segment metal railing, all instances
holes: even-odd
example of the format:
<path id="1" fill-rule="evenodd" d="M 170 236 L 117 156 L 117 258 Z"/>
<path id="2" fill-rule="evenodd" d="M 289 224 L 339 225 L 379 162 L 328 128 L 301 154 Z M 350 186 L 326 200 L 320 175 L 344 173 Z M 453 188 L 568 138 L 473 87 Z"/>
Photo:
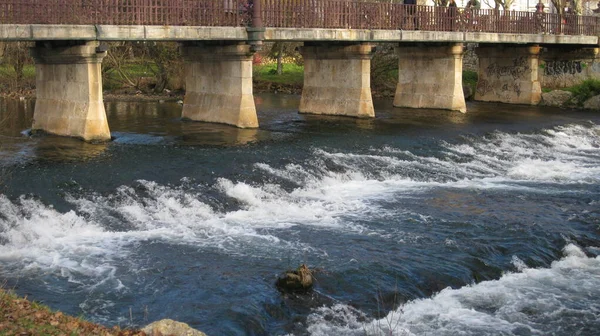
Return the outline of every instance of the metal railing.
<path id="1" fill-rule="evenodd" d="M 192 26 L 248 26 L 251 22 L 251 12 L 248 7 L 248 0 L 0 0 L 0 24 L 96 24 L 119 25 L 169 25 Z"/>
<path id="2" fill-rule="evenodd" d="M 392 29 L 414 30 L 505 33 L 585 35 L 600 36 L 600 17 L 555 14 L 481 9 L 462 9 L 443 7 L 407 5 L 384 2 L 370 2 L 351 0 L 78 0 L 0 0 L 0 24 L 98 24 L 121 25 L 171 25 L 194 26 L 251 26 L 254 18 L 254 26 L 300 28 Z M 252 3 L 258 4 L 256 12 L 253 16 Z"/>

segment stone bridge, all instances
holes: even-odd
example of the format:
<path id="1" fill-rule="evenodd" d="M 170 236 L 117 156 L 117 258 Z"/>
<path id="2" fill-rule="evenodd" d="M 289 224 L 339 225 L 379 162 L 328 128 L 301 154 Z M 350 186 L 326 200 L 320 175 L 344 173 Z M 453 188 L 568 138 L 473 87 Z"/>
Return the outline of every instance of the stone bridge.
<path id="1" fill-rule="evenodd" d="M 537 104 L 542 96 L 538 72 L 540 59 L 558 60 L 567 62 L 582 59 L 598 60 L 600 17 L 488 10 L 471 10 L 350 0 L 0 0 L 0 41 L 35 41 L 31 52 L 36 64 L 36 102 L 32 129 L 59 135 L 77 137 L 88 141 L 109 140 L 110 136 L 102 95 L 101 63 L 107 52 L 105 41 L 179 41 L 186 68 L 186 89 L 182 117 L 198 121 L 223 123 L 241 127 L 259 127 L 252 91 L 252 57 L 265 41 L 293 41 L 305 43 L 300 51 L 305 62 L 304 83 L 299 112 L 306 113 L 350 116 L 365 118 L 374 117 L 370 83 L 370 63 L 375 43 L 393 43 L 399 59 L 399 76 L 394 101 L 394 106 L 444 109 L 466 112 L 462 83 L 462 57 L 465 43 L 478 43 L 479 77 L 475 100 L 522 104 Z"/>

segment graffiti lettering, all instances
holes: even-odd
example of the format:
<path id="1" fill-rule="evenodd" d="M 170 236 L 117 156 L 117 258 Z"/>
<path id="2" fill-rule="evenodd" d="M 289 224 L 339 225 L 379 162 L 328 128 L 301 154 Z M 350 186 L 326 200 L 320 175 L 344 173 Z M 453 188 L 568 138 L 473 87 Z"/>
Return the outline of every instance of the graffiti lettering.
<path id="1" fill-rule="evenodd" d="M 495 76 L 498 80 L 501 77 L 509 76 L 516 80 L 520 78 L 523 78 L 526 74 L 531 73 L 531 69 L 529 65 L 527 65 L 527 60 L 524 56 L 517 58 L 513 59 L 513 64 L 506 66 L 502 66 L 496 63 L 490 64 L 486 69 L 486 73 L 489 78 Z"/>
<path id="2" fill-rule="evenodd" d="M 527 67 L 527 61 L 525 57 L 523 56 L 520 57 L 513 60 L 513 66 L 516 67 Z"/>
<path id="3" fill-rule="evenodd" d="M 516 93 L 517 97 L 521 97 L 520 96 L 522 92 L 521 85 L 519 82 L 510 84 L 508 83 L 503 84 L 499 89 L 494 90 L 493 84 L 484 79 L 478 81 L 476 90 L 479 95 L 483 96 L 491 92 L 495 91 L 495 95 L 501 96 L 507 98 L 505 99 L 510 99 L 511 95 L 510 92 Z"/>
<path id="4" fill-rule="evenodd" d="M 483 96 L 489 92 L 491 92 L 493 88 L 492 87 L 490 83 L 486 80 L 484 79 L 480 79 L 477 84 L 477 88 L 476 89 L 477 93 Z"/>
<path id="5" fill-rule="evenodd" d="M 553 76 L 572 75 L 582 72 L 582 66 L 581 61 L 566 61 L 551 61 L 546 63 L 544 70 L 544 74 L 549 76 Z"/>
<path id="6" fill-rule="evenodd" d="M 521 93 L 522 93 L 521 89 L 521 85 L 520 83 L 516 83 L 514 84 L 513 85 L 513 90 L 517 95 L 517 97 L 520 97 Z"/>

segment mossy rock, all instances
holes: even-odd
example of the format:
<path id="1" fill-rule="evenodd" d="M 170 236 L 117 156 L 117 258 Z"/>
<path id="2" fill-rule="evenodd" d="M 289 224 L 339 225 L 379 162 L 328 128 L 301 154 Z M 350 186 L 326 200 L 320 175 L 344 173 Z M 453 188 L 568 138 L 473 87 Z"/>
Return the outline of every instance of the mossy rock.
<path id="1" fill-rule="evenodd" d="M 313 286 L 313 279 L 312 272 L 305 264 L 301 264 L 296 270 L 291 270 L 287 271 L 283 274 L 277 279 L 276 286 L 280 291 L 285 292 L 307 292 L 311 290 Z"/>

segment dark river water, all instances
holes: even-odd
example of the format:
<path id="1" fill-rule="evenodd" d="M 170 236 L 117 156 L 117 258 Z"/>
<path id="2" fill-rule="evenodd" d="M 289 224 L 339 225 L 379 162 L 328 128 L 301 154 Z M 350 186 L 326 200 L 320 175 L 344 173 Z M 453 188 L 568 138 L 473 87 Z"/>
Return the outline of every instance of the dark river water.
<path id="1" fill-rule="evenodd" d="M 220 125 L 180 121 L 181 105 L 167 102 L 106 102 L 106 109 L 114 141 L 104 144 L 88 144 L 78 140 L 47 136 L 28 137 L 34 102 L 0 101 L 0 283 L 53 308 L 103 324 L 137 327 L 162 318 L 176 319 L 213 335 L 599 335 L 600 319 L 600 112 L 469 102 L 467 115 L 445 111 L 392 108 L 390 100 L 375 102 L 377 118 L 370 120 L 297 114 L 299 96 L 256 95 L 260 129 L 246 130 Z M 304 263 L 315 269 L 316 285 L 309 295 L 282 295 L 274 286 L 278 274 Z"/>

